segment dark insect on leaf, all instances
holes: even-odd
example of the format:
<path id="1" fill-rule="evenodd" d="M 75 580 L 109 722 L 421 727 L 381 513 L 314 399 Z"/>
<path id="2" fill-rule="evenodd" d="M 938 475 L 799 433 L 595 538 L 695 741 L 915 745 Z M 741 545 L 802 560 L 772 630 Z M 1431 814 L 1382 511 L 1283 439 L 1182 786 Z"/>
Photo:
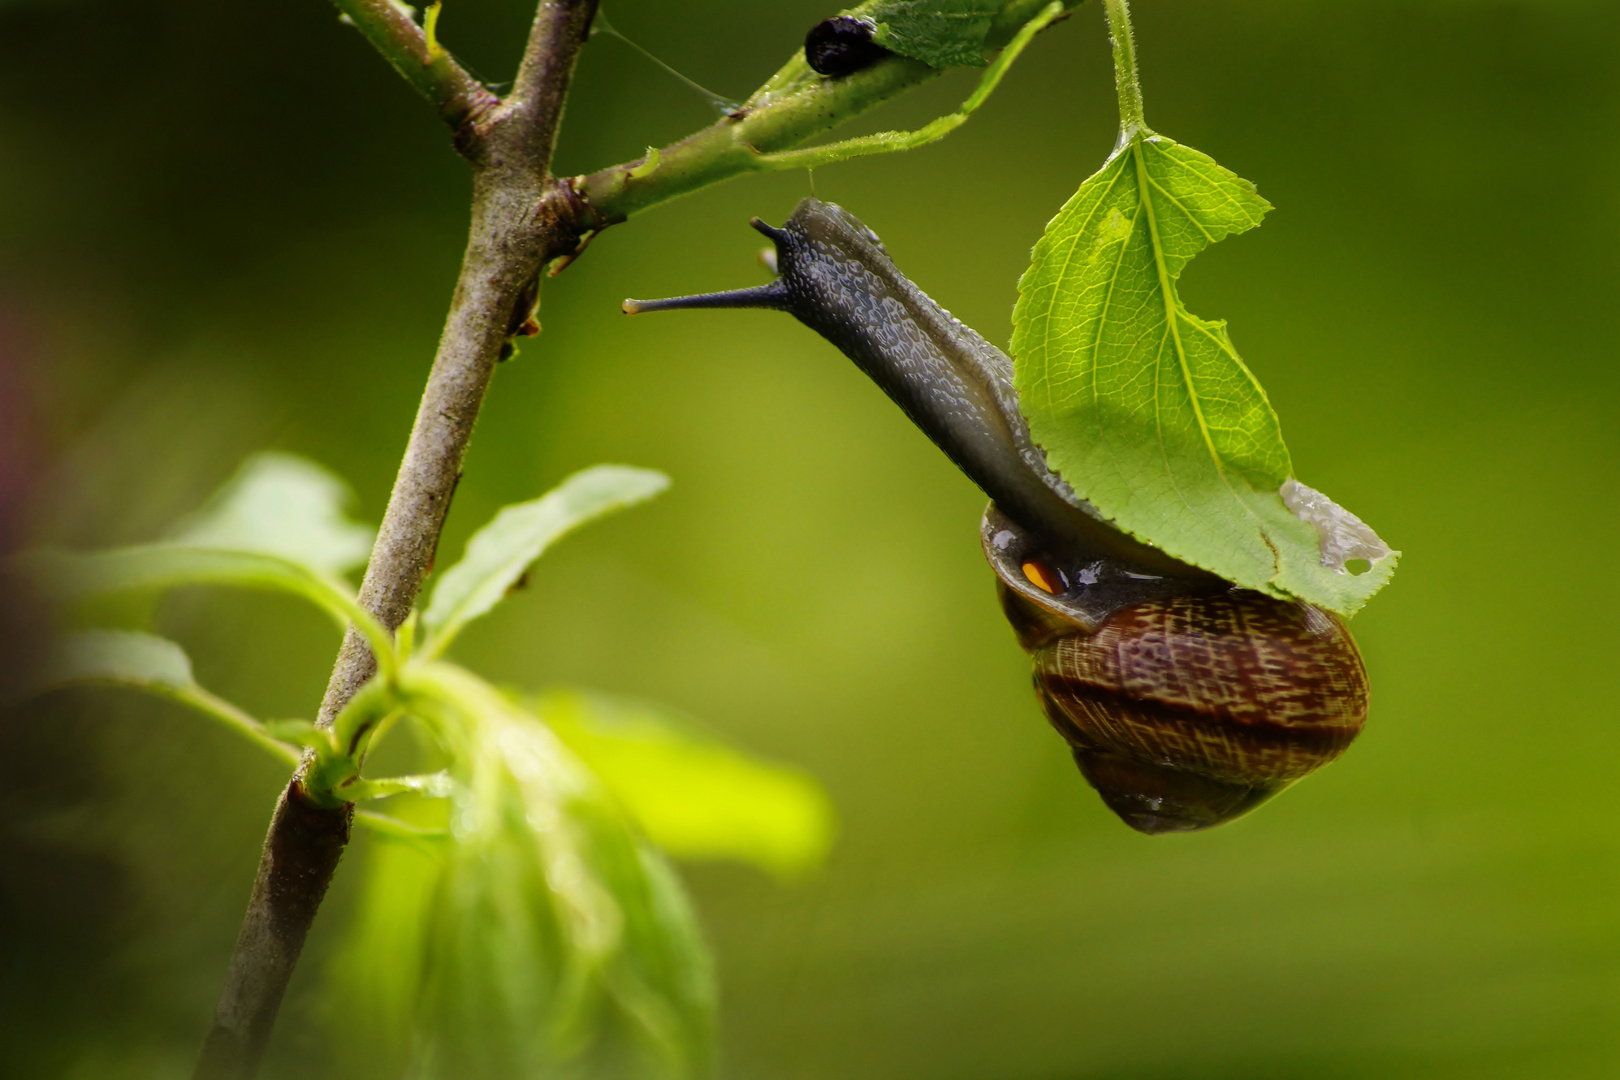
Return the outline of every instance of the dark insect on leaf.
<path id="1" fill-rule="evenodd" d="M 806 60 L 812 69 L 823 75 L 843 76 L 860 70 L 893 53 L 872 41 L 875 24 L 853 16 L 841 15 L 824 20 L 809 31 L 805 43 Z"/>

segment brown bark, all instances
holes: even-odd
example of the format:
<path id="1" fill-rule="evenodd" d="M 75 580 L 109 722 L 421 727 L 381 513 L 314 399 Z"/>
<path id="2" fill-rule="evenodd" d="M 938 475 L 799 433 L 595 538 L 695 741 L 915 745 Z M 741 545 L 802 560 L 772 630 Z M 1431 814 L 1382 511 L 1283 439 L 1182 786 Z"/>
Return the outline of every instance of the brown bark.
<path id="1" fill-rule="evenodd" d="M 513 92 L 498 107 L 473 117 L 455 117 L 454 142 L 474 167 L 474 194 L 468 247 L 435 359 L 360 592 L 360 603 L 392 631 L 408 616 L 434 555 L 482 402 L 504 347 L 527 318 L 539 275 L 547 263 L 576 250 L 578 210 L 571 187 L 550 177 L 550 157 L 574 65 L 595 10 L 597 0 L 542 0 Z M 273 816 L 254 888 L 225 982 L 194 1076 L 198 1080 L 247 1080 L 256 1075 L 281 1002 L 313 920 L 347 843 L 353 806 L 327 808 L 306 789 L 302 772 L 289 783 Z M 376 670 L 375 657 L 351 627 L 340 650 L 318 719 L 325 726 Z"/>

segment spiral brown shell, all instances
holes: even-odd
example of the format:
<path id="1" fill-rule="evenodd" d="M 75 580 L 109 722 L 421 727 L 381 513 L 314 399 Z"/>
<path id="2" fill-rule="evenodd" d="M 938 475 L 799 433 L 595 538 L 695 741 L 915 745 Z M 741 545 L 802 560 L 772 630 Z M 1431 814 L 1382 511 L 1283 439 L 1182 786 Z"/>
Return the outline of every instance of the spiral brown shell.
<path id="1" fill-rule="evenodd" d="M 1047 717 L 1073 748 L 1078 765 L 1109 806 L 1129 824 L 1144 832 L 1185 831 L 1209 827 L 1238 816 L 1339 755 L 1360 732 L 1367 715 L 1368 685 L 1360 654 L 1343 620 L 1314 607 L 1237 589 L 1156 598 L 1120 607 L 1093 632 L 1064 617 L 1062 596 L 1044 596 L 987 546 L 1004 612 L 1033 660 L 1035 688 Z"/>

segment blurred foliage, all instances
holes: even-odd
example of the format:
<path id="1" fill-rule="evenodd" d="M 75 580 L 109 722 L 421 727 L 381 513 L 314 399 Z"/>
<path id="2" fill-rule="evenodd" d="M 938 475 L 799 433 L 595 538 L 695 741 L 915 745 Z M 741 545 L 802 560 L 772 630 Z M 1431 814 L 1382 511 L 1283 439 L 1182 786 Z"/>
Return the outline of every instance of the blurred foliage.
<path id="1" fill-rule="evenodd" d="M 657 706 L 571 691 L 553 691 L 532 698 L 531 707 L 606 785 L 656 846 L 677 857 L 701 859 L 730 858 L 758 865 L 790 880 L 822 864 L 833 839 L 833 811 L 819 787 L 801 772 L 763 764 Z"/>
<path id="2" fill-rule="evenodd" d="M 495 512 L 597 459 L 652 463 L 678 481 L 660 503 L 562 543 L 503 610 L 463 634 L 456 653 L 513 685 L 604 685 L 702 717 L 720 734 L 820 777 L 840 810 L 840 842 L 823 874 L 791 887 L 725 864 L 683 868 L 717 958 L 722 1076 L 1171 1078 L 1611 1077 L 1616 1070 L 1617 855 L 1609 766 L 1620 752 L 1616 641 L 1620 378 L 1606 316 L 1620 265 L 1620 11 L 1608 0 L 1426 0 L 1378 9 L 1304 0 L 1138 0 L 1132 9 L 1153 123 L 1257 182 L 1277 209 L 1257 232 L 1203 253 L 1179 285 L 1190 310 L 1222 313 L 1278 411 L 1297 469 L 1408 552 L 1399 580 L 1353 623 L 1374 683 L 1371 725 L 1343 760 L 1246 820 L 1202 837 L 1141 838 L 1119 825 L 1084 786 L 1038 712 L 975 543 L 981 498 L 846 361 L 791 320 L 764 312 L 627 323 L 619 300 L 748 284 L 758 243 L 745 218 L 782 219 L 811 184 L 801 173 L 752 178 L 681 201 L 607 232 L 543 294 L 544 334 L 499 372 L 452 511 L 446 553 Z M 464 243 L 467 179 L 432 114 L 320 2 L 45 0 L 0 5 L 0 304 L 8 409 L 35 434 L 29 538 L 80 547 L 153 540 L 257 449 L 293 450 L 334 466 L 375 521 L 396 468 Z M 81 690 L 5 715 L 0 739 L 0 1036 L 19 1076 L 185 1076 L 220 983 L 283 767 L 159 701 Z M 1114 144 L 1115 103 L 1101 13 L 1089 6 L 1036 40 L 982 111 L 950 139 L 916 153 L 816 170 L 815 192 L 859 213 L 918 284 L 993 341 L 1005 342 L 1017 281 L 1043 225 Z M 338 639 L 318 615 L 278 597 L 178 591 L 157 610 L 159 630 L 186 647 L 201 681 L 262 716 L 307 715 L 320 696 Z M 614 25 L 719 94 L 746 95 L 829 10 L 811 3 L 618 2 Z M 559 152 L 562 172 L 632 159 L 711 120 L 712 111 L 618 41 L 599 36 L 585 53 Z M 268 1076 L 389 1077 L 377 1054 L 338 1066 L 321 983 L 385 844 L 362 834 L 340 872 L 284 1011 Z M 486 78 L 510 72 L 533 5 L 465 0 L 446 11 L 442 35 Z M 915 126 L 960 102 L 977 73 L 959 72 L 870 118 L 868 130 Z"/>
<path id="3" fill-rule="evenodd" d="M 542 498 L 506 507 L 468 541 L 465 557 L 438 577 L 425 615 L 413 612 L 396 638 L 375 625 L 334 573 L 355 562 L 371 532 L 343 518 L 343 485 L 310 462 L 284 454 L 256 456 L 167 542 L 90 553 L 32 552 L 15 561 L 47 596 L 148 592 L 184 585 L 230 585 L 281 590 L 363 626 L 379 670 L 321 729 L 307 721 L 262 722 L 201 687 L 181 646 L 147 633 L 90 628 L 65 635 L 47 677 L 48 689 L 87 683 L 135 687 L 209 715 L 297 766 L 295 746 L 313 751 L 299 774 L 306 796 L 322 806 L 405 795 L 449 800 L 443 813 L 405 800 L 406 820 L 362 810 L 354 820 L 425 851 L 427 864 L 385 858 L 374 870 L 353 936 L 334 972 L 328 1020 L 342 1056 L 375 1056 L 420 1077 L 497 1078 L 546 1075 L 690 1077 L 708 1072 L 714 996 L 709 957 L 680 883 L 635 829 L 704 855 L 729 854 L 779 870 L 819 862 L 827 843 L 790 811 L 826 802 L 812 783 L 754 762 L 717 743 L 678 738 L 647 709 L 629 734 L 604 732 L 601 704 L 553 695 L 549 707 L 600 760 L 595 774 L 542 720 L 471 672 L 436 659 L 467 624 L 493 611 L 553 541 L 580 525 L 664 491 L 669 480 L 657 471 L 600 465 L 575 473 Z M 364 762 L 401 720 L 420 722 L 447 766 L 436 773 L 396 776 L 361 775 Z M 596 774 L 616 777 L 616 800 Z M 598 1062 L 606 1046 L 617 1050 L 611 1065 Z M 388 1037 L 381 1047 L 363 1043 L 368 1034 Z M 426 811 L 437 827 L 412 823 Z"/>

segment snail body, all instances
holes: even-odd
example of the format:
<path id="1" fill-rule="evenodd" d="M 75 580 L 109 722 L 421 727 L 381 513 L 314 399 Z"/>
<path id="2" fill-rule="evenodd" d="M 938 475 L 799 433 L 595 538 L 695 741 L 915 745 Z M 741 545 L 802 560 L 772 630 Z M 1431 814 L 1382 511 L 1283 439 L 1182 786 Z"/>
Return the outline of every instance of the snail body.
<path id="1" fill-rule="evenodd" d="M 1239 589 L 1115 528 L 1050 470 L 1019 409 L 1010 359 L 931 300 L 897 269 L 874 233 L 840 207 L 806 198 L 780 230 L 754 218 L 752 225 L 775 243 L 778 278 L 757 288 L 655 301 L 624 301 L 626 313 L 682 308 L 765 308 L 789 312 L 843 351 L 992 499 L 980 527 L 985 555 L 996 575 L 1003 609 L 1034 664 L 1037 695 L 1050 721 L 1072 746 L 1081 771 L 1125 822 L 1146 833 L 1205 828 L 1239 815 L 1343 751 L 1365 720 L 1367 685 L 1359 654 L 1343 621 L 1310 606 Z"/>

